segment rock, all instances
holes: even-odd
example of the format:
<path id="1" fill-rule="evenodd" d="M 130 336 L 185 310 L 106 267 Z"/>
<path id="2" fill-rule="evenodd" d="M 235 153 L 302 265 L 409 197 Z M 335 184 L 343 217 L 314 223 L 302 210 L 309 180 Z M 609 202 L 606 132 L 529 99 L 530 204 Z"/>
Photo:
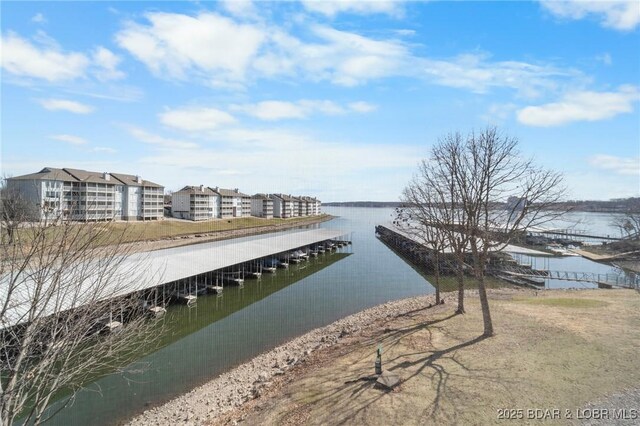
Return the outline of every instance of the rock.
<path id="1" fill-rule="evenodd" d="M 269 374 L 263 371 L 258 375 L 258 382 L 264 382 L 268 380 L 269 378 Z"/>

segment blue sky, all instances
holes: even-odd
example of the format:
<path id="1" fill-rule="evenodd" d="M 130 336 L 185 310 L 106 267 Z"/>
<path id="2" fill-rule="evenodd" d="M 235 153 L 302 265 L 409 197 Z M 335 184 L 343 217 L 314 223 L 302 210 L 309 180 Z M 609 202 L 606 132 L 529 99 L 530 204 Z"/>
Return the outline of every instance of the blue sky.
<path id="1" fill-rule="evenodd" d="M 1 153 L 2 174 L 16 176 L 50 166 L 139 174 L 174 191 L 187 184 L 239 188 L 244 192 L 279 192 L 316 195 L 324 201 L 395 200 L 434 142 L 449 131 L 469 131 L 493 124 L 520 140 L 520 150 L 543 166 L 564 172 L 572 199 L 605 199 L 640 195 L 640 4 L 636 1 L 451 2 L 311 1 L 295 2 L 2 2 Z"/>

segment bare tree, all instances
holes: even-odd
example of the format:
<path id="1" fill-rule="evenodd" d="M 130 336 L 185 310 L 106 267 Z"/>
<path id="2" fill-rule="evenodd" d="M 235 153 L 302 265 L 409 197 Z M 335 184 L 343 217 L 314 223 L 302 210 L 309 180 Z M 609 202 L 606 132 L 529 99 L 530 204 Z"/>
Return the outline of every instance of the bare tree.
<path id="1" fill-rule="evenodd" d="M 621 236 L 630 240 L 640 240 L 640 211 L 628 211 L 621 216 L 616 218 L 612 221 L 612 225 L 619 229 Z"/>
<path id="2" fill-rule="evenodd" d="M 456 172 L 461 206 L 465 211 L 466 226 L 464 232 L 468 233 L 474 273 L 477 282 L 482 310 L 485 336 L 490 336 L 494 333 L 484 279 L 490 253 L 504 249 L 515 236 L 524 234 L 530 227 L 541 225 L 559 217 L 563 212 L 551 208 L 563 198 L 565 191 L 561 174 L 537 167 L 532 160 L 522 158 L 517 150 L 518 140 L 500 133 L 495 127 L 490 127 L 477 134 L 471 133 L 464 144 L 464 148 Z"/>
<path id="3" fill-rule="evenodd" d="M 17 190 L 7 186 L 7 178 L 5 175 L 0 182 L 0 243 L 5 243 L 12 244 L 16 231 L 23 225 L 35 219 L 39 212 L 38 206 L 29 201 Z"/>
<path id="4" fill-rule="evenodd" d="M 524 235 L 529 227 L 540 225 L 557 218 L 563 213 L 552 208 L 565 195 L 561 175 L 535 166 L 531 160 L 521 158 L 517 149 L 518 140 L 501 134 L 491 126 L 478 134 L 472 133 L 465 139 L 458 133 L 450 134 L 440 140 L 431 150 L 430 158 L 421 162 L 417 174 L 403 192 L 403 200 L 408 204 L 413 227 L 419 228 L 419 232 L 413 229 L 414 235 L 432 236 L 435 227 L 444 239 L 443 246 L 448 247 L 455 257 L 458 283 L 458 313 L 464 313 L 464 273 L 467 268 L 466 259 L 470 256 L 474 275 L 477 282 L 482 310 L 485 337 L 493 335 L 493 327 L 486 290 L 485 275 L 490 253 L 504 249 L 514 237 Z"/>
<path id="5" fill-rule="evenodd" d="M 153 344 L 160 332 L 161 324 L 144 318 L 141 299 L 152 297 L 140 288 L 147 277 L 142 277 L 141 256 L 138 262 L 131 258 L 128 247 L 123 244 L 126 229 L 116 235 L 108 225 L 95 223 L 77 224 L 62 223 L 51 228 L 46 221 L 23 228 L 14 234 L 12 243 L 0 245 L 0 369 L 2 376 L 0 383 L 0 425 L 11 425 L 17 418 L 29 423 L 39 424 L 56 414 L 47 406 L 63 391 L 74 394 L 86 383 L 123 365 L 142 347 Z M 160 280 L 155 274 L 153 280 Z"/>
<path id="6" fill-rule="evenodd" d="M 439 282 L 441 258 L 454 257 L 454 267 L 458 288 L 458 302 L 457 313 L 464 314 L 464 293 L 465 253 L 468 243 L 468 233 L 464 231 L 464 227 L 468 222 L 466 218 L 467 210 L 460 208 L 460 191 L 457 171 L 463 151 L 462 136 L 458 133 L 452 133 L 443 138 L 432 148 L 430 159 L 421 161 L 417 173 L 403 192 L 402 201 L 406 204 L 409 218 L 398 222 L 415 236 L 423 240 L 433 251 L 436 266 L 434 271 Z"/>

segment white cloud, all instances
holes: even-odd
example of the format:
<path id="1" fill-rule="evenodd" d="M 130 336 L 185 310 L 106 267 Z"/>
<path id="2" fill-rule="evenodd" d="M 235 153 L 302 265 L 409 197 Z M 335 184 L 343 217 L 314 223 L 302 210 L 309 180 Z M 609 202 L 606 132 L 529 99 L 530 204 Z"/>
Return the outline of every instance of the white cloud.
<path id="1" fill-rule="evenodd" d="M 518 111 L 517 116 L 520 122 L 527 125 L 545 127 L 556 126 L 577 121 L 597 121 L 611 118 L 619 114 L 633 112 L 634 103 L 640 100 L 640 93 L 636 86 L 623 86 L 616 92 L 603 92 L 585 91 L 568 93 L 558 102 L 550 103 L 538 106 L 528 106 Z"/>
<path id="2" fill-rule="evenodd" d="M 548 65 L 540 65 L 517 61 L 502 61 L 492 62 L 487 54 L 464 54 L 447 60 L 422 59 L 417 61 L 417 66 L 426 78 L 440 85 L 468 89 L 477 93 L 485 93 L 494 88 L 504 87 L 514 89 L 521 95 L 525 97 L 538 97 L 542 92 L 557 89 L 559 79 L 571 79 L 574 83 L 584 79 L 579 71 L 561 69 Z"/>
<path id="3" fill-rule="evenodd" d="M 119 57 L 109 50 L 99 45 L 93 52 L 92 58 L 96 68 L 94 72 L 97 78 L 101 81 L 121 79 L 125 77 L 125 73 L 117 69 L 118 66 L 121 61 Z"/>
<path id="4" fill-rule="evenodd" d="M 252 0 L 222 0 L 220 3 L 225 10 L 232 15 L 242 18 L 248 17 L 251 18 L 258 16 L 258 13 Z"/>
<path id="5" fill-rule="evenodd" d="M 88 143 L 87 140 L 81 137 L 76 136 L 67 134 L 61 134 L 57 135 L 51 135 L 50 138 L 59 141 L 65 142 L 74 145 L 83 145 Z"/>
<path id="6" fill-rule="evenodd" d="M 96 152 L 110 154 L 114 154 L 118 152 L 117 150 L 109 147 L 96 147 L 92 149 L 94 150 L 92 151 Z"/>
<path id="7" fill-rule="evenodd" d="M 31 20 L 32 22 L 37 23 L 45 23 L 48 21 L 42 13 L 38 13 L 32 17 Z"/>
<path id="8" fill-rule="evenodd" d="M 397 0 L 306 0 L 302 0 L 302 3 L 307 10 L 332 17 L 340 13 L 350 13 L 363 15 L 372 14 L 386 14 L 394 16 L 401 16 L 403 13 L 403 6 L 401 1 Z"/>
<path id="9" fill-rule="evenodd" d="M 212 13 L 202 13 L 195 17 L 179 14 L 154 12 L 145 15 L 148 25 L 129 22 L 115 37 L 118 44 L 147 66 L 156 76 L 185 80 L 194 75 L 212 85 L 221 86 L 243 82 L 246 70 L 265 37 L 264 33 L 255 26 L 238 24 L 231 19 Z"/>
<path id="10" fill-rule="evenodd" d="M 213 130 L 218 128 L 236 122 L 235 118 L 227 112 L 215 108 L 195 107 L 185 107 L 185 108 L 169 110 L 159 114 L 160 121 L 167 126 L 182 130 L 193 131 L 198 131 Z"/>
<path id="11" fill-rule="evenodd" d="M 8 34 L 2 36 L 0 45 L 2 53 L 2 67 L 8 72 L 17 76 L 42 79 L 53 82 L 67 81 L 83 77 L 90 62 L 84 54 L 75 52 L 67 53 L 51 45 L 37 46 L 10 31 Z"/>
<path id="12" fill-rule="evenodd" d="M 612 171 L 617 174 L 627 176 L 640 176 L 640 157 L 618 157 L 609 155 L 599 154 L 589 158 L 589 163 L 596 168 Z"/>
<path id="13" fill-rule="evenodd" d="M 418 79 L 440 85 L 471 90 L 477 93 L 485 93 L 494 88 L 511 88 L 526 97 L 535 97 L 544 92 L 556 90 L 563 80 L 571 80 L 574 85 L 586 80 L 581 72 L 571 69 L 562 69 L 546 64 L 534 64 L 521 61 L 492 61 L 489 55 L 475 53 L 440 59 L 414 55 L 413 45 L 396 38 L 374 38 L 347 31 L 338 30 L 327 25 L 311 24 L 307 21 L 292 24 L 305 26 L 295 37 L 288 30 L 261 22 L 240 24 L 232 18 L 210 13 L 202 13 L 194 17 L 180 14 L 162 13 L 150 13 L 146 15 L 148 23 L 129 22 L 116 36 L 118 44 L 147 66 L 157 76 L 168 79 L 193 80 L 210 85 L 244 89 L 251 80 L 263 78 L 295 78 L 314 82 L 327 81 L 337 85 L 350 87 L 389 77 L 404 77 Z"/>
<path id="14" fill-rule="evenodd" d="M 612 65 L 613 62 L 612 59 L 611 55 L 608 53 L 604 53 L 600 55 L 598 55 L 595 57 L 596 61 L 602 62 L 604 64 L 608 66 L 608 65 Z"/>
<path id="15" fill-rule="evenodd" d="M 362 101 L 357 101 L 359 102 L 353 102 L 348 105 L 350 109 L 356 112 L 362 113 L 366 113 L 374 111 L 377 109 L 377 105 Z"/>
<path id="16" fill-rule="evenodd" d="M 66 111 L 78 114 L 88 114 L 94 111 L 93 107 L 89 105 L 83 104 L 79 102 L 61 99 L 48 98 L 50 99 L 43 99 L 39 100 L 40 105 L 48 110 L 59 111 Z"/>
<path id="17" fill-rule="evenodd" d="M 416 158 L 420 158 L 419 148 L 396 143 L 378 144 L 318 140 L 306 134 L 273 128 L 266 129 L 229 129 L 211 134 L 209 142 L 215 144 L 215 148 L 202 147 L 194 156 L 194 151 L 174 149 L 149 154 L 140 161 L 143 170 L 146 166 L 175 171 L 162 182 L 165 186 L 178 188 L 191 182 L 206 182 L 223 187 L 238 187 L 247 193 L 262 192 L 297 191 L 292 187 L 320 188 L 327 193 L 335 194 L 340 182 L 349 180 L 351 193 L 344 197 L 369 197 L 382 187 L 389 187 L 389 179 L 398 180 L 398 193 L 410 177 L 411 170 L 415 167 Z M 229 165 L 240 164 L 242 174 L 232 173 Z M 324 196 L 321 192 L 313 191 L 312 195 Z M 279 167 L 264 167 L 275 163 Z M 255 179 L 257 173 L 260 177 L 259 181 Z M 307 191 L 300 188 L 297 192 Z"/>
<path id="18" fill-rule="evenodd" d="M 593 16 L 599 19 L 602 26 L 623 31 L 629 31 L 635 29 L 640 23 L 640 6 L 637 0 L 602 0 L 598 1 L 578 0 L 541 0 L 542 6 L 556 16 L 563 18 L 578 20 L 589 16 Z"/>
<path id="19" fill-rule="evenodd" d="M 483 120 L 491 124 L 495 124 L 503 122 L 513 115 L 513 112 L 517 109 L 517 105 L 510 103 L 492 103 L 489 107 L 487 112 L 481 116 Z"/>
<path id="20" fill-rule="evenodd" d="M 144 143 L 157 146 L 166 149 L 175 149 L 190 150 L 199 146 L 195 143 L 163 137 L 149 132 L 136 126 L 128 125 L 122 126 L 128 131 L 131 136 Z"/>
<path id="21" fill-rule="evenodd" d="M 262 120 L 272 121 L 286 119 L 299 119 L 306 118 L 308 114 L 304 107 L 295 103 L 282 101 L 264 101 L 255 104 L 239 105 L 232 106 L 233 109 L 244 112 L 247 114 Z"/>
<path id="22" fill-rule="evenodd" d="M 249 115 L 265 121 L 273 121 L 287 119 L 304 119 L 315 113 L 330 115 L 341 115 L 351 112 L 365 113 L 373 111 L 377 108 L 375 105 L 365 102 L 354 102 L 344 106 L 328 100 L 301 100 L 294 102 L 270 100 L 253 104 L 233 105 L 230 107 L 234 110 L 243 112 Z"/>

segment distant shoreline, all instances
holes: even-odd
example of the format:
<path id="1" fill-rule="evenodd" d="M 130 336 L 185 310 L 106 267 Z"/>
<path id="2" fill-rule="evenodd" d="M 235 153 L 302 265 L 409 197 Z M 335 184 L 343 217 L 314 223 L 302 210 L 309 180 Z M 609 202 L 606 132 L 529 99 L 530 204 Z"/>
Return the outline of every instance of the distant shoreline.
<path id="1" fill-rule="evenodd" d="M 605 201 L 570 201 L 558 204 L 553 207 L 556 208 L 573 212 L 602 213 L 623 213 L 631 211 L 640 211 L 640 198 L 636 197 L 634 198 L 620 199 Z M 399 201 L 348 201 L 344 202 L 329 202 L 323 203 L 323 206 L 334 207 L 358 207 L 381 208 L 397 208 L 404 204 Z"/>

